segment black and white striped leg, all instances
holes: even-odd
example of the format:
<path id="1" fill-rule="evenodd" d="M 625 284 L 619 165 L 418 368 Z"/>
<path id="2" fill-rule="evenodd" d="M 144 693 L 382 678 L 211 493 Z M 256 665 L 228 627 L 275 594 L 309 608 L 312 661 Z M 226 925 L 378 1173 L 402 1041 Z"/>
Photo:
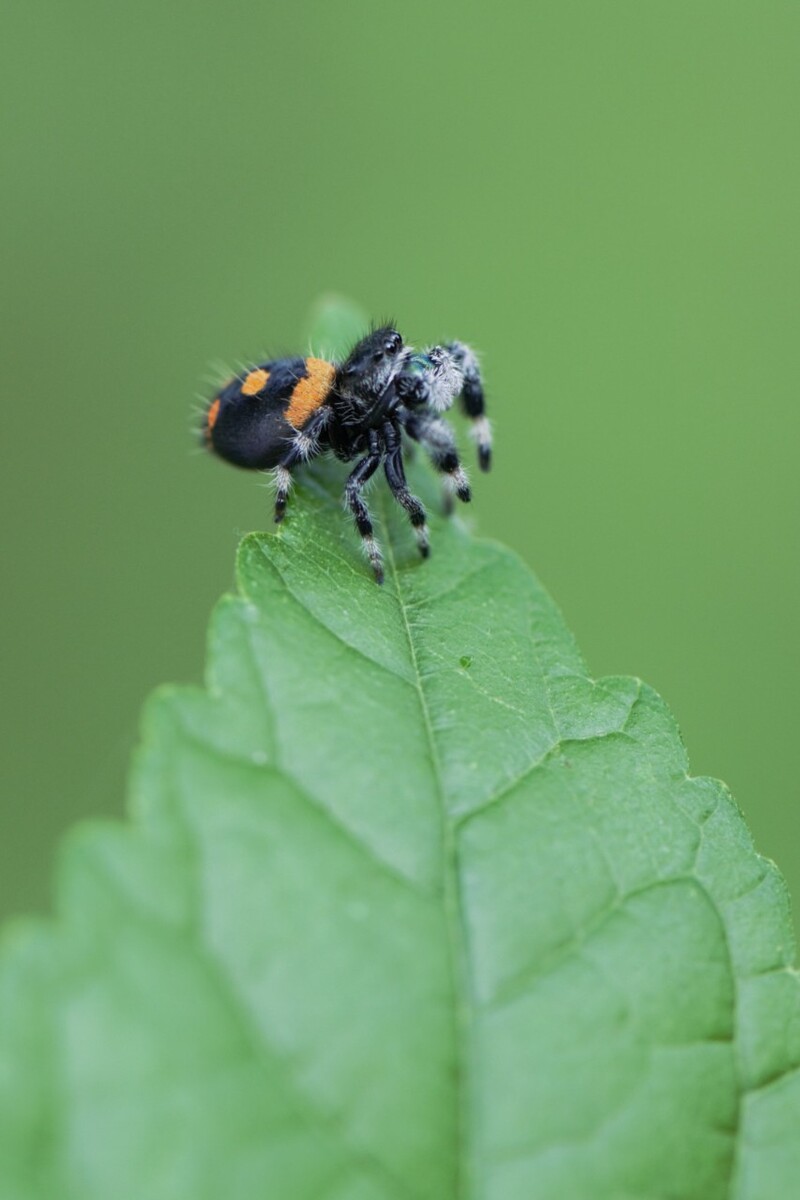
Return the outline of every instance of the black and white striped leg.
<path id="1" fill-rule="evenodd" d="M 303 428 L 296 431 L 288 450 L 274 472 L 275 488 L 275 503 L 274 518 L 276 523 L 280 523 L 285 515 L 287 501 L 293 481 L 291 471 L 298 463 L 307 462 L 318 454 L 320 449 L 319 438 L 327 423 L 330 416 L 330 409 L 320 408 L 312 416 Z"/>
<path id="2" fill-rule="evenodd" d="M 387 481 L 394 497 L 407 513 L 415 534 L 419 550 L 424 559 L 429 555 L 429 540 L 425 509 L 419 499 L 411 493 L 408 487 L 403 462 L 403 454 L 399 430 L 390 421 L 383 426 L 383 433 L 386 450 L 386 457 L 384 461 L 384 469 Z"/>
<path id="3" fill-rule="evenodd" d="M 454 434 L 446 421 L 428 412 L 417 414 L 411 414 L 405 422 L 407 433 L 424 446 L 435 468 L 444 475 L 449 489 L 453 493 L 463 502 L 470 502 L 471 492 L 467 476 L 458 456 Z"/>
<path id="4" fill-rule="evenodd" d="M 274 519 L 275 523 L 279 523 L 284 519 L 288 497 L 293 481 L 290 467 L 280 464 L 274 470 L 275 492 Z"/>
<path id="5" fill-rule="evenodd" d="M 491 427 L 485 411 L 485 401 L 482 380 L 477 357 L 470 347 L 460 342 L 453 342 L 446 347 L 463 373 L 464 379 L 461 395 L 461 401 L 464 412 L 471 422 L 471 435 L 477 447 L 480 470 L 486 471 L 490 469 L 492 448 Z"/>
<path id="6" fill-rule="evenodd" d="M 370 436 L 370 453 L 359 461 L 347 480 L 345 490 L 345 502 L 352 514 L 364 548 L 373 570 L 377 583 L 382 584 L 384 580 L 382 557 L 381 551 L 375 536 L 368 508 L 361 494 L 362 489 L 380 465 L 382 458 L 382 453 L 375 438 Z"/>

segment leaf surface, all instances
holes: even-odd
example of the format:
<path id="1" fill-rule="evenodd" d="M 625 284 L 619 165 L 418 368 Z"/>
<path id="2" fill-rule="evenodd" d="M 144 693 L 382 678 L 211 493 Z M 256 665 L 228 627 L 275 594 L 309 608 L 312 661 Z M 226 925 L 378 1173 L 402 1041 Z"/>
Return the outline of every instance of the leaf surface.
<path id="1" fill-rule="evenodd" d="M 786 1200 L 800 1179 L 800 1000 L 786 890 L 775 868 L 755 853 L 740 814 L 721 783 L 690 777 L 675 724 L 658 696 L 635 679 L 591 680 L 556 608 L 528 570 L 502 547 L 474 540 L 458 521 L 432 520 L 432 559 L 419 563 L 409 530 L 380 480 L 370 495 L 387 551 L 387 586 L 375 587 L 340 505 L 341 468 L 313 466 L 279 533 L 250 535 L 239 549 L 237 596 L 223 598 L 211 621 L 206 689 L 163 689 L 149 704 L 132 781 L 129 824 L 84 826 L 67 843 L 58 877 L 58 921 L 13 926 L 6 935 L 0 974 L 0 1197 L 4 1200 L 250 1200 L 261 1196 L 285 1200 Z M 317 343 L 349 337 L 358 320 L 337 306 L 322 314 Z M 413 479 L 433 509 L 437 491 L 423 471 Z"/>

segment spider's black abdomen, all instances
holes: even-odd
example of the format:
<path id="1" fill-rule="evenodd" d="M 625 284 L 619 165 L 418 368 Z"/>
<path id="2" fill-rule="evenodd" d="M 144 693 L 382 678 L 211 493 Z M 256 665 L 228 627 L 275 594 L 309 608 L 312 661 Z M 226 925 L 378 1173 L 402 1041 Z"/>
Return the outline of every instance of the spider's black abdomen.
<path id="1" fill-rule="evenodd" d="M 212 402 L 207 412 L 205 434 L 209 447 L 222 458 L 243 468 L 264 469 L 276 466 L 287 452 L 298 429 L 302 429 L 310 416 L 324 401 L 332 385 L 336 369 L 324 360 L 295 357 L 264 363 L 233 379 Z"/>

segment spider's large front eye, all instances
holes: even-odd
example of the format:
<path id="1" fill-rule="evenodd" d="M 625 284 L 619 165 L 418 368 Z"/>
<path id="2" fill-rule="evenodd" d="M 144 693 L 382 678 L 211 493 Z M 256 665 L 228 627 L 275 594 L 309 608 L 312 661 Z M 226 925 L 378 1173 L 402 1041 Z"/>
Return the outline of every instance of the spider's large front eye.
<path id="1" fill-rule="evenodd" d="M 386 340 L 384 348 L 386 353 L 394 355 L 398 352 L 402 344 L 402 340 L 399 334 L 394 333 Z"/>

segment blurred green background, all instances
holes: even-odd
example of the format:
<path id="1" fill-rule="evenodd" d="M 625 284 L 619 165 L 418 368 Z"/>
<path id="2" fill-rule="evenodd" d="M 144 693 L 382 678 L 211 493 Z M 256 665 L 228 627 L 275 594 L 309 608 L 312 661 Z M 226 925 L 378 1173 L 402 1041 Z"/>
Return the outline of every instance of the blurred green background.
<path id="1" fill-rule="evenodd" d="M 663 693 L 680 721 L 695 770 L 730 782 L 763 851 L 777 859 L 800 896 L 800 818 L 793 746 L 798 718 L 798 416 L 800 7 L 794 2 L 715 0 L 475 3 L 232 3 L 52 1 L 5 6 L 0 81 L 4 93 L 2 262 L 3 714 L 0 905 L 4 912 L 47 908 L 55 849 L 62 831 L 81 815 L 122 812 L 124 777 L 142 699 L 159 681 L 200 679 L 207 613 L 230 581 L 238 535 L 268 525 L 268 494 L 250 477 L 192 453 L 190 407 L 212 363 L 298 349 L 309 303 L 331 288 L 351 296 L 377 316 L 393 314 L 411 341 L 461 336 L 482 350 L 497 443 L 495 473 L 476 482 L 476 527 L 513 545 L 535 569 L 558 601 L 595 673 L 639 673 Z"/>

